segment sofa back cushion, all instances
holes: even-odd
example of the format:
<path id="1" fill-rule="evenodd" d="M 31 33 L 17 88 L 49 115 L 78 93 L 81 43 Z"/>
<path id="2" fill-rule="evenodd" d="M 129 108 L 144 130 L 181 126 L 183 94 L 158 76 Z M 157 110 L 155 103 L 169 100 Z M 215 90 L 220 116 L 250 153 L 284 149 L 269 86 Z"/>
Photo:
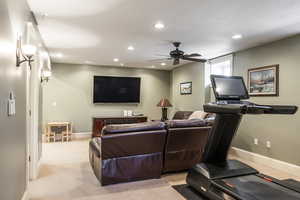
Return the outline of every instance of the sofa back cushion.
<path id="1" fill-rule="evenodd" d="M 188 119 L 189 117 L 193 112 L 194 111 L 177 111 L 174 115 L 172 119 L 175 120 L 177 120 Z"/>
<path id="2" fill-rule="evenodd" d="M 198 119 L 194 119 L 192 120 L 171 120 L 166 122 L 168 128 L 178 128 L 195 127 L 203 127 L 207 126 L 207 121 L 205 120 Z"/>
<path id="3" fill-rule="evenodd" d="M 165 129 L 165 124 L 162 122 L 147 122 L 143 123 L 125 124 L 113 124 L 105 126 L 102 131 L 102 134 L 111 134 L 124 133 L 135 132 L 148 131 L 161 130 Z"/>

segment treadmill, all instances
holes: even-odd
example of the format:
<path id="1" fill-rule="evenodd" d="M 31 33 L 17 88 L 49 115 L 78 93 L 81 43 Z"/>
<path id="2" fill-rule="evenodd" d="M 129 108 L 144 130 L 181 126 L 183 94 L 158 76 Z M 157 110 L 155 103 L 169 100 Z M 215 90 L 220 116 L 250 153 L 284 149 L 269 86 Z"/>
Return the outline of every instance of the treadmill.
<path id="1" fill-rule="evenodd" d="M 300 200 L 300 183 L 292 179 L 286 180 L 278 180 L 269 176 L 260 173 L 255 169 L 237 160 L 227 160 L 228 153 L 233 139 L 237 131 L 243 115 L 248 114 L 295 114 L 297 111 L 297 106 L 265 105 L 260 105 L 246 101 L 241 101 L 249 98 L 249 96 L 243 78 L 238 76 L 226 76 L 212 75 L 211 78 L 212 85 L 217 102 L 204 104 L 204 112 L 215 113 L 216 117 L 204 152 L 202 162 L 195 165 L 188 173 L 186 180 L 189 186 L 193 188 L 209 199 L 214 200 Z"/>

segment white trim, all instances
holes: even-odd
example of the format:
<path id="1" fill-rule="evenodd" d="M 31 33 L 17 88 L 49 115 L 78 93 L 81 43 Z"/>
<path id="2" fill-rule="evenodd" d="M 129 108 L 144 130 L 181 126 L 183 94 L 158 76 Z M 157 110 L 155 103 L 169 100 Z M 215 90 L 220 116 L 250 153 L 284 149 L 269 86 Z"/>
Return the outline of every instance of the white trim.
<path id="1" fill-rule="evenodd" d="M 241 149 L 234 147 L 232 147 L 232 153 L 238 157 L 242 158 L 242 159 L 250 161 L 261 164 L 267 166 L 269 166 L 275 169 L 283 171 L 292 175 L 299 176 L 300 172 L 300 166 L 292 164 L 282 161 L 268 157 L 258 154 Z"/>
<path id="2" fill-rule="evenodd" d="M 76 139 L 74 140 L 79 139 L 84 139 L 91 138 L 92 134 L 91 132 L 80 132 L 76 133 L 72 133 L 72 139 Z"/>
<path id="3" fill-rule="evenodd" d="M 28 191 L 26 190 L 23 195 L 21 199 L 22 200 L 28 200 L 29 199 L 28 196 Z"/>

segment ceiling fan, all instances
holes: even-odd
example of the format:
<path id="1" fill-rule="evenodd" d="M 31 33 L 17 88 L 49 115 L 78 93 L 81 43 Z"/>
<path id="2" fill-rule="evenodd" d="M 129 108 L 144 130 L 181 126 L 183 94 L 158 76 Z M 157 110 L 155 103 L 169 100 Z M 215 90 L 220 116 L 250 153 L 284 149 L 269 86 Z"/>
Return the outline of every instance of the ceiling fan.
<path id="1" fill-rule="evenodd" d="M 180 50 L 179 51 L 179 47 L 181 43 L 182 42 L 172 42 L 176 49 L 170 52 L 168 57 L 163 59 L 156 59 L 151 61 L 166 60 L 172 60 L 173 58 L 173 65 L 177 65 L 180 64 L 180 59 L 185 60 L 204 63 L 208 60 L 205 59 L 197 58 L 194 57 L 200 57 L 201 55 L 199 53 L 185 54 L 186 53 Z M 162 55 L 160 56 L 164 56 L 166 55 Z"/>

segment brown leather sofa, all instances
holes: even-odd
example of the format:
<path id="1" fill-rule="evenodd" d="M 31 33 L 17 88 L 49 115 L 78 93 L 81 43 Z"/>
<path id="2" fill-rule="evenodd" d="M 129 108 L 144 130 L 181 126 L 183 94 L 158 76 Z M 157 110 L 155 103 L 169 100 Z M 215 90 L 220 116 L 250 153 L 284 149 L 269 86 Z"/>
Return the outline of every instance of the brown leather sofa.
<path id="1" fill-rule="evenodd" d="M 207 120 L 187 120 L 192 111 L 178 111 L 171 120 L 165 123 L 159 122 L 152 122 L 124 125 L 108 125 L 103 129 L 101 137 L 92 139 L 90 143 L 90 162 L 95 174 L 102 185 L 107 185 L 116 183 L 127 182 L 145 179 L 156 178 L 160 178 L 161 174 L 167 172 L 182 171 L 190 168 L 200 161 L 209 133 L 211 127 Z"/>
<path id="2" fill-rule="evenodd" d="M 149 123 L 143 123 L 127 125 L 108 125 L 103 129 L 101 137 L 92 139 L 90 143 L 90 162 L 96 176 L 102 185 L 107 185 L 117 183 L 134 181 L 152 178 L 160 178 L 163 165 L 163 154 L 166 137 L 167 132 L 165 128 L 165 124 L 161 122 L 151 122 Z"/>

